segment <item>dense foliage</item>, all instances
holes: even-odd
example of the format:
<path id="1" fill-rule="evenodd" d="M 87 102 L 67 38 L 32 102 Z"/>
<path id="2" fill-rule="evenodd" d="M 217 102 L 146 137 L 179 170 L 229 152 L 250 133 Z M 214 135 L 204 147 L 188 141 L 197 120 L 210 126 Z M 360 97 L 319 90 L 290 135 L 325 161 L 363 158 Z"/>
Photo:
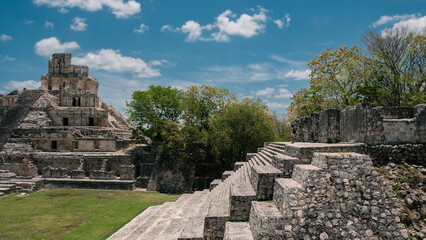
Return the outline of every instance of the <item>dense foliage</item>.
<path id="1" fill-rule="evenodd" d="M 327 49 L 308 63 L 311 73 L 310 88 L 303 88 L 293 95 L 291 104 L 288 109 L 288 118 L 293 119 L 303 117 L 322 110 L 332 108 L 342 108 L 364 102 L 370 102 L 382 106 L 402 106 L 426 103 L 426 66 L 425 62 L 426 56 L 426 34 L 419 34 L 409 33 L 406 28 L 392 28 L 381 34 L 370 31 L 364 34 L 362 39 L 367 49 L 367 53 L 357 46 L 349 48 L 344 46 L 337 50 Z"/>
<path id="2" fill-rule="evenodd" d="M 161 161 L 165 167 L 178 167 L 183 171 L 189 170 L 189 167 L 201 159 L 216 163 L 218 172 L 230 167 L 235 162 L 244 160 L 247 152 L 254 152 L 267 141 L 277 140 L 278 135 L 282 141 L 289 135 L 283 131 L 287 130 L 286 122 L 269 113 L 267 106 L 262 103 L 260 99 L 246 98 L 240 101 L 225 88 L 204 85 L 200 86 L 191 86 L 184 92 L 169 87 L 157 86 L 151 86 L 145 91 L 134 91 L 131 102 L 127 103 L 129 119 L 137 128 L 140 133 L 146 135 L 156 141 L 162 142 L 159 151 Z"/>

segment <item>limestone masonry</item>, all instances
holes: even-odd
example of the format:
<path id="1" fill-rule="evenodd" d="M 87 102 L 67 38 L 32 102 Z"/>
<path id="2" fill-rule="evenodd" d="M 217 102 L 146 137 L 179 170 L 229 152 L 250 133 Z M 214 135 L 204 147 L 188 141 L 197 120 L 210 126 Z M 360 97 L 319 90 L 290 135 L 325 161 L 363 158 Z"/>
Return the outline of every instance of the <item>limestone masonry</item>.
<path id="1" fill-rule="evenodd" d="M 134 128 L 114 107 L 103 102 L 98 95 L 98 80 L 89 76 L 89 67 L 71 65 L 71 54 L 62 53 L 52 55 L 52 59 L 48 63 L 48 73 L 41 77 L 41 86 L 39 90 L 18 90 L 5 95 L 0 95 L 0 170 L 0 179 L 11 179 L 16 176 L 15 182 L 9 180 L 8 185 L 30 184 L 48 187 L 64 187 L 122 189 L 133 189 L 136 177 L 140 175 L 139 160 L 143 158 L 147 146 L 128 147 L 131 142 L 130 137 Z"/>
<path id="2" fill-rule="evenodd" d="M 210 191 L 199 191 L 192 194 L 185 194 L 175 202 L 149 208 L 114 234 L 108 239 L 190 239 L 194 240 L 209 239 L 243 240 L 260 239 L 409 239 L 409 234 L 401 218 L 403 208 L 393 189 L 375 169 L 372 162 L 414 163 L 424 167 L 426 156 L 426 113 L 425 104 L 413 107 L 375 108 L 370 104 L 362 104 L 342 110 L 333 109 L 324 111 L 293 122 L 297 131 L 295 144 L 280 142 L 267 143 L 255 153 L 248 153 L 246 162 L 237 162 L 232 171 L 225 171 L 220 179 L 214 180 L 210 185 Z M 413 239 L 424 239 L 426 232 L 424 217 L 420 217 L 416 225 L 417 229 L 410 232 Z M 424 192 L 417 204 L 420 212 L 426 198 Z M 410 198 L 409 202 L 413 206 L 414 201 Z"/>

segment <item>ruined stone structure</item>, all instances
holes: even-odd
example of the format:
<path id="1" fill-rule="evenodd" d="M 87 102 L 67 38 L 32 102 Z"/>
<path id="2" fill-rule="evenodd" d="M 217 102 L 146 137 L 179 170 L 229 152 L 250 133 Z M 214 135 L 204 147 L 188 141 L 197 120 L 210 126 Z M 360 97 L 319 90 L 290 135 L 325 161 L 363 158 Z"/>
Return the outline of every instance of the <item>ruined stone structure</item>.
<path id="1" fill-rule="evenodd" d="M 0 163 L 0 168 L 9 178 L 14 174 L 20 177 L 20 183 L 25 178 L 36 180 L 40 175 L 44 178 L 42 182 L 45 187 L 67 187 L 123 189 L 133 189 L 136 177 L 140 170 L 135 168 L 136 158 L 140 159 L 145 152 L 146 146 L 129 147 L 133 126 L 126 121 L 123 116 L 110 105 L 103 102 L 98 95 L 98 80 L 89 76 L 89 67 L 71 65 L 71 54 L 53 54 L 52 58 L 48 63 L 48 73 L 41 77 L 41 86 L 39 90 L 18 90 L 6 95 L 0 95 Z"/>
<path id="2" fill-rule="evenodd" d="M 367 155 L 363 155 L 365 149 L 363 144 L 283 143 L 265 143 L 265 147 L 259 148 L 257 153 L 247 155 L 247 162 L 237 162 L 233 171 L 226 171 L 221 178 L 211 183 L 211 189 L 182 195 L 176 202 L 150 207 L 114 234 L 108 239 L 191 239 L 195 240 L 210 239 L 248 240 L 253 239 L 408 239 L 407 231 L 399 218 L 400 212 L 399 203 L 391 187 L 387 185 L 373 167 L 372 161 Z"/>
<path id="3" fill-rule="evenodd" d="M 198 191 L 192 194 L 184 194 L 176 202 L 150 207 L 114 234 L 108 239 L 225 239 L 229 240 L 276 239 L 408 239 L 408 232 L 401 220 L 401 205 L 395 193 L 373 166 L 372 157 L 376 162 L 382 158 L 397 158 L 403 161 L 414 161 L 423 165 L 426 158 L 425 145 L 425 105 L 402 108 L 375 108 L 370 104 L 362 104 L 357 106 L 341 110 L 327 110 L 293 122 L 298 132 L 295 144 L 279 142 L 267 143 L 255 153 L 248 153 L 246 162 L 237 162 L 232 171 L 225 171 L 220 179 L 214 180 L 210 185 L 210 191 Z"/>

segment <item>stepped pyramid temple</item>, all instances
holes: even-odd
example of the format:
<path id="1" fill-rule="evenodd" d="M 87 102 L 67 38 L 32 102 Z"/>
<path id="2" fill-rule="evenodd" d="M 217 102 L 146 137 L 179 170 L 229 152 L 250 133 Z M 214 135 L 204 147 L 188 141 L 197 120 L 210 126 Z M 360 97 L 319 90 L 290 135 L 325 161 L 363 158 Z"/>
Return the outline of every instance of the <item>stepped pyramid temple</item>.
<path id="1" fill-rule="evenodd" d="M 10 178 L 18 176 L 16 182 L 11 182 L 9 187 L 4 186 L 0 189 L 11 191 L 15 188 L 19 188 L 23 191 L 31 191 L 41 187 L 67 187 L 90 188 L 123 189 L 133 189 L 137 172 L 135 165 L 135 156 L 144 152 L 144 146 L 129 148 L 131 134 L 134 127 L 126 121 L 123 116 L 110 105 L 103 102 L 98 95 L 98 80 L 89 76 L 89 70 L 87 66 L 71 65 L 71 54 L 53 54 L 52 58 L 48 63 L 48 73 L 41 77 L 41 86 L 39 90 L 19 90 L 0 96 L 0 178 Z"/>
<path id="2" fill-rule="evenodd" d="M 408 232 L 401 218 L 401 204 L 392 188 L 376 170 L 372 162 L 407 162 L 423 166 L 426 158 L 426 105 L 408 107 L 375 107 L 370 104 L 361 104 L 347 109 L 330 109 L 292 122 L 296 129 L 295 143 L 281 142 L 267 142 L 254 153 L 247 154 L 246 161 L 235 163 L 234 168 L 224 172 L 221 179 L 214 180 L 207 189 L 182 195 L 177 201 L 150 207 L 108 238 L 112 240 L 133 239 L 159 240 L 176 239 L 224 239 L 231 240 L 272 239 L 409 239 Z M 42 77 L 40 90 L 19 90 L 0 97 L 0 147 L 0 188 L 3 194 L 15 191 L 32 191 L 42 188 L 75 187 L 80 188 L 132 189 L 135 184 L 146 187 L 150 174 L 149 168 L 153 158 L 147 145 L 129 146 L 132 127 L 113 107 L 102 102 L 97 94 L 98 86 L 97 80 L 89 76 L 87 67 L 71 65 L 71 54 L 54 54 L 49 62 L 49 73 Z"/>

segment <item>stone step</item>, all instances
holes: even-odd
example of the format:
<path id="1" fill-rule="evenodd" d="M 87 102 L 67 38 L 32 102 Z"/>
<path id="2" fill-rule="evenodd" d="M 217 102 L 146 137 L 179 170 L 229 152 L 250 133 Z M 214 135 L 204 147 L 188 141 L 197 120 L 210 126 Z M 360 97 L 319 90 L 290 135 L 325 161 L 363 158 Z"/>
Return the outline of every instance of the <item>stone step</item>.
<path id="1" fill-rule="evenodd" d="M 274 190 L 273 201 L 278 210 L 282 213 L 284 218 L 291 219 L 297 216 L 293 216 L 293 210 L 297 210 L 302 207 L 304 202 L 299 201 L 304 201 L 305 191 L 304 187 L 291 178 L 275 178 Z"/>
<path id="2" fill-rule="evenodd" d="M 225 228 L 225 224 L 230 218 L 230 186 L 233 180 L 235 180 L 236 175 L 232 175 L 216 188 L 211 192 L 212 196 L 208 204 L 207 211 L 205 218 L 204 231 L 204 237 L 215 239 L 222 239 L 224 232 Z"/>
<path id="3" fill-rule="evenodd" d="M 248 221 L 250 213 L 251 202 L 256 200 L 256 193 L 249 182 L 245 181 L 241 182 L 236 182 L 231 184 L 230 195 L 230 221 Z"/>
<path id="4" fill-rule="evenodd" d="M 227 222 L 226 225 L 224 236 L 224 240 L 252 240 L 254 239 L 251 232 L 249 224 L 246 222 Z"/>
<path id="5" fill-rule="evenodd" d="M 152 206 L 143 211 L 143 212 L 134 218 L 132 220 L 119 230 L 108 238 L 108 240 L 114 240 L 129 239 L 127 238 L 132 232 L 136 231 L 137 228 L 143 224 L 144 224 L 145 220 L 147 219 L 159 209 L 163 206 L 161 205 L 157 205 L 159 206 Z"/>
<path id="6" fill-rule="evenodd" d="M 8 187 L 0 187 L 0 192 L 4 193 L 5 195 L 10 194 L 14 192 L 14 188 Z"/>
<path id="7" fill-rule="evenodd" d="M 263 152 L 260 152 L 258 153 L 258 157 L 262 162 L 264 165 L 272 165 L 272 159 L 262 151 Z"/>
<path id="8" fill-rule="evenodd" d="M 254 239 L 283 239 L 283 224 L 282 226 L 283 219 L 283 215 L 273 202 L 263 202 L 253 201 L 251 205 L 250 218 L 249 222 L 251 231 Z"/>
<path id="9" fill-rule="evenodd" d="M 139 236 L 139 239 L 177 239 L 179 236 L 185 225 L 185 223 L 190 217 L 194 217 L 204 202 L 204 200 L 207 196 L 208 192 L 207 190 L 205 191 L 200 191 L 190 194 L 190 198 L 184 197 L 185 200 L 177 201 L 170 205 L 171 211 L 166 215 L 159 219 L 156 223 L 152 225 L 144 232 Z"/>
<path id="10" fill-rule="evenodd" d="M 181 240 L 204 240 L 204 224 L 205 218 L 201 216 L 195 216 L 197 217 L 192 217 L 187 220 L 184 227 L 183 228 L 178 239 Z"/>
<path id="11" fill-rule="evenodd" d="M 167 202 L 160 206 L 162 207 L 157 209 L 144 220 L 140 221 L 138 226 L 131 232 L 123 238 L 121 238 L 122 239 L 137 239 L 146 231 L 152 226 L 156 225 L 159 221 L 163 220 L 164 215 L 165 215 L 169 214 L 170 210 L 170 205 L 172 205 L 172 203 L 171 202 Z M 114 239 L 120 239 L 120 238 L 111 238 Z"/>
<path id="12" fill-rule="evenodd" d="M 321 180 L 321 175 L 325 173 L 326 172 L 322 169 L 310 164 L 296 164 L 293 171 L 292 178 L 294 180 L 304 187 L 309 187 L 319 185 Z"/>
<path id="13" fill-rule="evenodd" d="M 256 158 L 259 160 L 260 164 L 258 165 L 268 165 L 268 160 L 266 159 L 265 158 L 260 151 L 256 156 Z"/>
<path id="14" fill-rule="evenodd" d="M 256 193 L 257 200 L 268 200 L 272 199 L 273 193 L 274 179 L 277 178 L 283 177 L 283 173 L 276 168 L 270 165 L 259 165 L 252 167 L 252 172 L 250 181 L 252 186 Z"/>
<path id="15" fill-rule="evenodd" d="M 186 219 L 182 218 L 170 218 L 172 219 L 168 219 L 162 220 L 156 223 L 155 226 L 146 231 L 143 235 L 138 238 L 140 240 L 151 239 L 153 240 L 176 239 L 178 238 L 183 227 Z"/>
<path id="16" fill-rule="evenodd" d="M 272 165 L 284 173 L 284 177 L 291 177 L 294 167 L 294 165 L 299 163 L 299 160 L 296 158 L 292 157 L 282 154 L 277 154 L 273 156 L 272 161 Z"/>
<path id="17" fill-rule="evenodd" d="M 214 179 L 210 184 L 209 190 L 211 191 L 221 183 L 222 183 L 222 179 Z"/>
<path id="18" fill-rule="evenodd" d="M 283 154 L 298 158 L 300 161 L 300 163 L 305 163 L 310 164 L 314 153 L 315 152 L 349 152 L 364 153 L 364 145 L 361 143 L 332 143 L 334 144 L 326 143 L 319 143 L 299 142 L 292 144 L 288 142 L 275 142 L 273 143 L 268 143 L 267 147 L 271 146 L 272 147 L 284 150 Z"/>
<path id="19" fill-rule="evenodd" d="M 222 181 L 226 180 L 230 175 L 234 173 L 234 171 L 226 171 L 222 173 Z"/>
<path id="20" fill-rule="evenodd" d="M 246 163 L 244 162 L 235 162 L 234 167 L 234 169 L 232 170 L 236 171 L 240 168 Z"/>

